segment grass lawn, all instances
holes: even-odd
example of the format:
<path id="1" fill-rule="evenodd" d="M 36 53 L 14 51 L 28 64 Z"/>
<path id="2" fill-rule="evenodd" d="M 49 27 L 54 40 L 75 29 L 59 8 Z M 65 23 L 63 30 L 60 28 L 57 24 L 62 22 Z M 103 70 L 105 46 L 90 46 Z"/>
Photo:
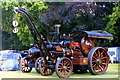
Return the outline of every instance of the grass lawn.
<path id="1" fill-rule="evenodd" d="M 3 78 L 58 78 L 58 77 L 54 71 L 54 74 L 51 76 L 43 76 L 39 74 L 34 70 L 36 69 L 33 69 L 32 72 L 28 73 L 23 73 L 20 71 L 0 71 L 0 79 Z M 92 75 L 91 73 L 77 74 L 72 73 L 70 77 L 68 78 L 118 78 L 118 66 L 120 66 L 120 64 L 109 64 L 109 66 L 105 74 L 101 75 Z"/>

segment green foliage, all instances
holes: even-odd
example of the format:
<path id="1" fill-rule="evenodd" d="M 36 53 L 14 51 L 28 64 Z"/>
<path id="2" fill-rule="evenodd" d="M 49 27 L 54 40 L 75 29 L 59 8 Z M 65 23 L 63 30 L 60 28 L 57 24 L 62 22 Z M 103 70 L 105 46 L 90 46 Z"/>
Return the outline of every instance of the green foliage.
<path id="1" fill-rule="evenodd" d="M 19 24 L 18 27 L 19 31 L 17 34 L 18 37 L 21 42 L 15 43 L 19 45 L 21 45 L 22 42 L 23 45 L 30 46 L 28 45 L 34 41 L 34 40 L 27 26 L 26 20 L 24 18 L 21 14 L 17 14 L 17 15 L 13 13 L 13 8 L 16 7 L 26 7 L 26 8 L 30 15 L 32 20 L 36 27 L 39 32 L 45 35 L 46 35 L 50 34 L 48 32 L 53 29 L 55 24 L 61 24 L 62 26 L 60 30 L 62 34 L 67 33 L 68 33 L 73 30 L 85 30 L 104 29 L 107 22 L 109 19 L 109 22 L 105 30 L 114 35 L 115 43 L 116 44 L 120 42 L 118 37 L 120 36 L 119 30 L 120 32 L 120 26 L 115 24 L 118 24 L 120 19 L 120 11 L 119 6 L 118 6 L 114 8 L 114 12 L 112 14 L 112 9 L 114 6 L 112 2 L 106 2 L 108 3 L 102 2 L 103 3 L 88 2 L 90 3 L 82 2 L 60 2 L 61 3 L 52 2 L 46 3 L 38 1 L 39 2 L 20 2 L 16 1 L 14 2 L 10 2 L 10 0 L 7 1 L 2 3 L 2 23 L 3 31 L 7 31 L 10 34 L 12 34 L 13 26 L 12 27 L 12 22 L 13 20 L 17 20 Z M 103 18 L 107 16 L 108 14 L 109 16 L 108 20 L 106 20 Z M 114 43 L 113 41 L 110 45 L 113 43 Z M 16 46 L 18 45 L 14 45 L 14 47 Z M 22 49 L 22 46 L 18 46 L 21 47 Z M 120 45 L 119 43 L 118 45 Z M 109 15 L 110 14 L 112 15 Z"/>
<path id="2" fill-rule="evenodd" d="M 9 49 L 13 49 L 17 50 L 18 49 L 19 50 L 28 49 L 28 47 L 22 45 L 21 42 L 16 34 L 9 34 L 8 32 L 4 31 L 2 31 L 2 49 L 4 50 Z"/>
<path id="3" fill-rule="evenodd" d="M 23 45 L 29 46 L 31 42 L 32 43 L 34 41 L 32 36 L 27 26 L 26 22 L 24 18 L 21 14 L 14 14 L 13 9 L 15 7 L 26 7 L 28 11 L 32 16 L 34 15 L 36 16 L 32 17 L 32 20 L 36 27 L 39 28 L 41 27 L 37 25 L 39 24 L 37 23 L 39 18 L 40 18 L 40 13 L 43 9 L 47 9 L 47 7 L 44 3 L 39 1 L 40 2 L 20 2 L 16 1 L 14 2 L 6 1 L 8 2 L 3 2 L 1 6 L 2 6 L 2 14 L 3 12 L 2 17 L 3 15 L 2 19 L 3 23 L 2 21 L 3 26 L 1 27 L 3 27 L 3 31 L 7 31 L 8 33 L 12 34 L 13 26 L 12 27 L 12 22 L 13 20 L 17 20 L 19 24 L 18 26 L 19 32 L 17 34 L 19 38 Z"/>
<path id="4" fill-rule="evenodd" d="M 106 28 L 104 29 L 107 31 L 112 34 L 113 34 L 114 38 L 114 40 L 112 42 L 111 46 L 120 46 L 120 4 L 119 2 L 118 6 L 114 7 L 113 9 L 113 13 L 112 14 L 108 16 L 109 20 L 109 21 Z"/>
<path id="5" fill-rule="evenodd" d="M 46 25 L 46 26 L 50 26 L 51 27 L 55 25 L 56 24 L 60 24 L 62 25 L 61 30 L 62 35 L 64 33 L 68 33 L 73 30 L 93 30 L 98 29 L 96 30 L 102 29 L 102 31 L 105 27 L 106 21 L 103 20 L 103 18 L 107 15 L 111 13 L 111 9 L 113 8 L 110 8 L 114 6 L 113 3 L 102 3 L 88 2 L 90 3 L 84 2 L 67 2 L 60 5 L 60 6 L 53 4 L 52 5 L 50 4 L 48 9 L 44 11 L 43 10 L 43 15 L 40 20 L 40 22 Z"/>

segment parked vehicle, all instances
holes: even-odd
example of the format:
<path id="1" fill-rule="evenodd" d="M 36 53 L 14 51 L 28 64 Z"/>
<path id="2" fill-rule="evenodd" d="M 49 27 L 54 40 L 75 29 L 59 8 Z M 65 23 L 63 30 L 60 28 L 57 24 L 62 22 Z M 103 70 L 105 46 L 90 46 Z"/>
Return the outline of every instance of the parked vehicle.
<path id="1" fill-rule="evenodd" d="M 14 50 L 1 50 L 0 53 L 16 53 L 18 51 Z"/>
<path id="2" fill-rule="evenodd" d="M 15 50 L 1 50 L 0 53 L 0 59 L 1 61 L 6 60 L 8 56 L 5 54 L 9 53 L 13 53 L 17 51 Z"/>
<path id="3" fill-rule="evenodd" d="M 120 47 L 109 47 L 108 50 L 108 54 L 110 57 L 111 63 L 120 63 Z"/>
<path id="4" fill-rule="evenodd" d="M 10 70 L 19 70 L 20 69 L 20 65 L 19 67 L 20 63 L 19 62 L 21 58 L 22 58 L 20 54 L 16 53 L 1 53 L 1 57 L 0 60 L 1 58 L 0 62 L 2 62 L 0 65 L 1 70 L 5 71 Z"/>
<path id="5" fill-rule="evenodd" d="M 94 75 L 104 74 L 106 71 L 108 67 L 109 60 L 109 56 L 107 53 L 106 49 L 103 47 L 95 47 L 95 45 L 93 39 L 101 40 L 102 39 L 113 39 L 113 35 L 111 34 L 98 32 L 90 31 L 72 31 L 68 37 L 71 39 L 67 40 L 58 40 L 60 39 L 59 36 L 60 34 L 59 29 L 60 25 L 54 26 L 57 28 L 55 42 L 50 42 L 46 40 L 48 39 L 44 39 L 40 36 L 43 34 L 39 34 L 30 17 L 27 10 L 24 8 L 15 8 L 14 11 L 16 13 L 22 13 L 28 23 L 28 27 L 32 34 L 38 45 L 38 49 L 40 50 L 40 54 L 42 54 L 42 56 L 33 56 L 33 61 L 34 59 L 34 57 L 40 57 L 38 64 L 38 69 L 41 75 L 45 76 L 49 76 L 52 75 L 56 70 L 56 74 L 61 78 L 66 78 L 70 76 L 72 72 L 77 73 L 84 71 L 86 72 L 88 69 L 90 73 Z M 27 72 L 31 71 L 31 66 L 28 64 L 30 63 L 28 59 L 23 59 L 21 64 L 22 68 L 22 71 L 29 71 Z M 31 56 L 33 55 L 28 55 Z"/>
<path id="6" fill-rule="evenodd" d="M 0 60 L 5 60 L 7 56 L 5 57 L 5 54 L 10 53 L 8 54 L 14 53 L 19 54 L 23 57 L 24 57 L 28 54 L 26 52 L 22 52 L 18 50 L 1 50 L 0 53 Z M 4 54 L 4 57 L 1 56 L 3 56 Z"/>

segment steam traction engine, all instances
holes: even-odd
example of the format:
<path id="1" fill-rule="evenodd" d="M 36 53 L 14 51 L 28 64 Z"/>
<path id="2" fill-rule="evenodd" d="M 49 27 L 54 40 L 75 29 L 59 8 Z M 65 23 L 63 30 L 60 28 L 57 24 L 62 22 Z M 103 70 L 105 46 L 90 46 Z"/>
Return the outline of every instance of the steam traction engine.
<path id="1" fill-rule="evenodd" d="M 103 74 L 106 72 L 108 66 L 109 58 L 109 57 L 105 48 L 101 47 L 95 47 L 95 45 L 93 41 L 93 39 L 113 39 L 113 36 L 110 34 L 97 32 L 89 31 L 73 31 L 70 33 L 69 40 L 65 39 L 60 40 L 56 40 L 56 42 L 52 42 L 44 41 L 44 39 L 39 35 L 37 30 L 33 23 L 32 22 L 29 15 L 28 14 L 25 8 L 15 8 L 14 11 L 16 13 L 22 13 L 26 19 L 27 23 L 28 21 L 28 26 L 34 38 L 38 43 L 38 48 L 40 49 L 42 56 L 40 59 L 38 67 L 40 74 L 44 76 L 47 76 L 52 75 L 55 70 L 58 76 L 58 77 L 62 78 L 66 78 L 70 76 L 72 72 L 76 73 L 87 72 L 87 70 L 94 75 Z M 59 33 L 56 34 L 59 35 Z M 59 27 L 58 25 L 57 27 Z M 30 66 L 26 66 L 28 67 Z M 28 69 L 30 68 L 26 68 Z"/>

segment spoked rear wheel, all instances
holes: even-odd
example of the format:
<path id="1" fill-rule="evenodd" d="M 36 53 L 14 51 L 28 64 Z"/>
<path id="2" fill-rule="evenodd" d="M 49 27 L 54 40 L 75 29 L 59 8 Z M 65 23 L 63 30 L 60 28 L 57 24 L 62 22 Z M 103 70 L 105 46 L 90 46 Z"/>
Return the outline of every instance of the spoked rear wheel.
<path id="1" fill-rule="evenodd" d="M 54 69 L 53 65 L 51 65 L 47 64 L 43 58 L 42 58 L 39 63 L 39 70 L 41 75 L 45 76 L 49 76 L 53 74 L 54 73 Z"/>
<path id="2" fill-rule="evenodd" d="M 27 73 L 31 72 L 32 68 L 33 67 L 29 67 L 28 64 L 28 60 L 25 58 L 24 57 L 21 61 L 20 67 L 22 72 Z"/>
<path id="3" fill-rule="evenodd" d="M 105 49 L 101 47 L 97 47 L 93 48 L 89 53 L 88 58 L 88 65 L 89 63 L 88 67 L 91 74 L 92 73 L 94 75 L 104 74 L 106 71 L 108 67 L 109 59 L 109 57 L 106 51 L 107 50 L 103 50 Z"/>
<path id="4" fill-rule="evenodd" d="M 72 72 L 73 68 L 73 66 L 71 60 L 68 58 L 64 57 L 62 58 L 61 58 L 57 61 L 56 66 L 56 72 L 58 76 L 58 77 L 62 78 L 66 78 L 70 76 Z"/>

